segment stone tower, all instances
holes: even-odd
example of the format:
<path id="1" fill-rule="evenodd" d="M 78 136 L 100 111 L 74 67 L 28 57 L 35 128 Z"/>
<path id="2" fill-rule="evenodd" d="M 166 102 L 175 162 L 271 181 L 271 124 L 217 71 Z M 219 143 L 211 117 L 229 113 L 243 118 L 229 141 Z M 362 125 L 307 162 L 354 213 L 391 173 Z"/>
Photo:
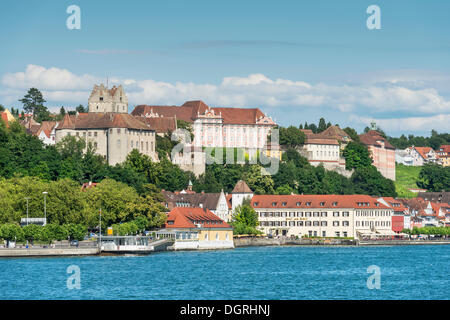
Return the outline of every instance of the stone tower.
<path id="1" fill-rule="evenodd" d="M 96 86 L 95 84 L 88 101 L 89 111 L 91 113 L 103 113 L 107 112 L 122 113 L 128 113 L 128 100 L 126 96 L 122 86 L 120 84 L 118 87 L 114 86 L 110 89 L 109 89 L 102 84 Z"/>
<path id="2" fill-rule="evenodd" d="M 232 195 L 232 209 L 234 213 L 234 211 L 236 207 L 243 204 L 244 199 L 249 198 L 251 199 L 253 196 L 253 192 L 243 180 L 239 180 L 231 193 Z"/>

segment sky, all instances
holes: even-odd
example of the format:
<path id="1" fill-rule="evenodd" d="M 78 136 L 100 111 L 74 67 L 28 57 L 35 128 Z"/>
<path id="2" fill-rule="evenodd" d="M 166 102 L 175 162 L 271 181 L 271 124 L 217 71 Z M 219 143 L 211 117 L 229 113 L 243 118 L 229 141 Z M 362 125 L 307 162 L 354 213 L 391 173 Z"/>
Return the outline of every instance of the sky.
<path id="1" fill-rule="evenodd" d="M 450 0 L 411 0 L 381 1 L 377 0 L 313 1 L 253 1 L 249 0 L 205 1 L 136 1 L 88 1 L 64 0 L 18 1 L 2 0 L 0 4 L 0 103 L 7 107 L 22 108 L 19 101 L 31 86 L 42 90 L 48 109 L 56 112 L 62 106 L 70 110 L 81 104 L 85 105 L 94 84 L 124 85 L 129 101 L 129 112 L 138 104 L 161 105 L 180 105 L 189 100 L 201 100 L 212 107 L 258 107 L 282 126 L 317 123 L 321 117 L 333 124 L 355 127 L 360 132 L 373 121 L 392 137 L 404 134 L 429 135 L 431 129 L 448 133 L 450 117 Z M 372 14 L 365 12 L 371 4 L 380 7 L 381 29 L 370 30 L 365 23 Z M 68 29 L 65 22 L 71 14 L 65 11 L 71 4 L 80 7 L 80 29 Z"/>

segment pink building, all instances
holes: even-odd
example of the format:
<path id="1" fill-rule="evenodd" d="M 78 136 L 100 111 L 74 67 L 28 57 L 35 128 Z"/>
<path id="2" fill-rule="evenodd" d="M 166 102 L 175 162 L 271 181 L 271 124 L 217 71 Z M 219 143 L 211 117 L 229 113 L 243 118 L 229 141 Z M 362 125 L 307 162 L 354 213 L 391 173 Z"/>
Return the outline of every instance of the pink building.
<path id="1" fill-rule="evenodd" d="M 370 131 L 366 133 L 359 136 L 360 142 L 367 146 L 371 154 L 373 160 L 373 164 L 383 176 L 387 178 L 395 181 L 395 148 L 387 140 L 387 139 L 381 136 L 380 133 L 374 130 L 370 130 Z"/>
<path id="2" fill-rule="evenodd" d="M 180 106 L 156 106 L 142 105 L 136 106 L 132 113 L 133 116 L 139 116 L 148 118 L 163 117 L 174 117 L 178 120 L 183 120 L 192 124 L 194 139 L 193 143 L 195 147 L 219 147 L 253 149 L 263 149 L 270 131 L 276 124 L 271 118 L 267 116 L 257 108 L 221 108 L 211 107 L 200 101 L 189 101 Z"/>

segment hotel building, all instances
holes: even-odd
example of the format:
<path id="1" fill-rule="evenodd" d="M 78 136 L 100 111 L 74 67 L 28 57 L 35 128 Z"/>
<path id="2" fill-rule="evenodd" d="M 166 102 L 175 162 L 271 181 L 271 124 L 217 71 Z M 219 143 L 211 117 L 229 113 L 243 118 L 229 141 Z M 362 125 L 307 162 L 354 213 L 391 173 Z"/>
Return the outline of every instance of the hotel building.
<path id="1" fill-rule="evenodd" d="M 257 213 L 260 223 L 259 228 L 266 234 L 288 236 L 349 237 L 354 238 L 373 234 L 394 235 L 391 227 L 394 210 L 370 196 L 364 195 L 254 195 L 250 203 Z"/>

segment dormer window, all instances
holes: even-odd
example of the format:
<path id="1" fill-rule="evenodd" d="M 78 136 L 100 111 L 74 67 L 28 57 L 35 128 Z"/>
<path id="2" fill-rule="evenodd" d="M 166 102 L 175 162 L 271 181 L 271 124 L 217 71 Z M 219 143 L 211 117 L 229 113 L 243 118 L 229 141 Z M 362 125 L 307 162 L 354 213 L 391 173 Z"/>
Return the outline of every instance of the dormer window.
<path id="1" fill-rule="evenodd" d="M 296 205 L 299 206 L 301 205 L 301 202 L 297 202 Z"/>
<path id="2" fill-rule="evenodd" d="M 272 206 L 276 206 L 277 204 L 277 202 L 272 202 Z"/>
<path id="3" fill-rule="evenodd" d="M 320 206 L 322 206 L 322 208 L 325 204 L 325 202 L 320 202 Z"/>
<path id="4" fill-rule="evenodd" d="M 259 202 L 254 202 L 254 206 L 258 206 Z"/>
<path id="5" fill-rule="evenodd" d="M 306 202 L 306 206 L 309 206 L 307 207 L 311 206 L 311 202 Z"/>
<path id="6" fill-rule="evenodd" d="M 337 206 L 338 203 L 337 202 L 333 202 L 332 204 L 333 206 Z"/>
<path id="7" fill-rule="evenodd" d="M 286 202 L 282 202 L 282 206 L 286 206 L 288 204 Z"/>

